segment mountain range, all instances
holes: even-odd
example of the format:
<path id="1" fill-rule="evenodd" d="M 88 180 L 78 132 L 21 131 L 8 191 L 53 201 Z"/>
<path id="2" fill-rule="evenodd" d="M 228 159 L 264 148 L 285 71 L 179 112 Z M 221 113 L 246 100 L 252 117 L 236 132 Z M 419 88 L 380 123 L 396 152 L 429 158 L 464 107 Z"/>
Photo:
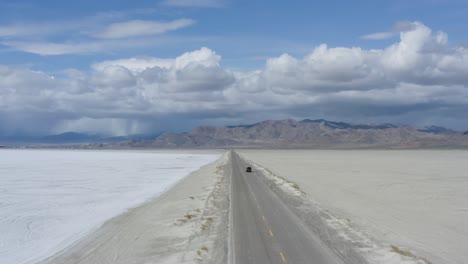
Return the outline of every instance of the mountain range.
<path id="1" fill-rule="evenodd" d="M 26 140 L 23 145 L 39 147 L 89 148 L 229 148 L 341 148 L 347 149 L 356 148 L 468 148 L 468 132 L 461 132 L 437 126 L 432 126 L 420 128 L 404 125 L 399 125 L 387 123 L 377 124 L 359 124 L 330 121 L 323 119 L 306 119 L 298 121 L 291 119 L 284 120 L 268 120 L 257 123 L 244 125 L 218 127 L 210 126 L 202 126 L 194 128 L 191 132 L 179 133 L 168 133 L 149 135 L 136 135 L 120 137 L 108 137 L 70 132 Z"/>
<path id="2" fill-rule="evenodd" d="M 157 148 L 209 148 L 218 147 L 225 148 L 229 147 L 252 148 L 468 148 L 468 133 L 459 132 L 441 127 L 434 126 L 419 128 L 403 125 L 387 124 L 355 124 L 331 121 L 320 119 L 314 120 L 306 119 L 299 121 L 288 119 L 286 120 L 269 120 L 253 124 L 221 127 L 205 126 L 198 127 L 187 133 L 165 133 L 151 141 L 140 142 L 136 145 Z"/>

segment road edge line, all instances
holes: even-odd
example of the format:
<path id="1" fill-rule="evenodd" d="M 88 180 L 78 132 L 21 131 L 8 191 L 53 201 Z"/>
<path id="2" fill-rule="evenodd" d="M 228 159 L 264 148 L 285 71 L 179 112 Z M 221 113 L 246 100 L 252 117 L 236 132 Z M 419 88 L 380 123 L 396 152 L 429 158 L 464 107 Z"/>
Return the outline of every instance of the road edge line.
<path id="1" fill-rule="evenodd" d="M 229 239 L 228 254 L 228 264 L 235 264 L 235 255 L 233 252 L 235 251 L 234 234 L 232 231 L 233 229 L 233 216 L 232 211 L 233 213 L 232 206 L 232 160 L 233 150 L 230 150 L 229 157 L 229 187 L 229 220 L 228 235 Z"/>

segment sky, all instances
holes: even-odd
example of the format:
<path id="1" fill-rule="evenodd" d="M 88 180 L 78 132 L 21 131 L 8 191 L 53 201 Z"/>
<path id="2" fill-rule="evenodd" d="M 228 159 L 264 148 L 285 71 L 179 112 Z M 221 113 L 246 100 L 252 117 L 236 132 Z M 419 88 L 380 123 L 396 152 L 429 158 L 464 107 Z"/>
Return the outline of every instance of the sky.
<path id="1" fill-rule="evenodd" d="M 461 0 L 418 0 L 298 1 L 170 0 L 109 1 L 0 0 L 0 136 L 55 134 L 70 131 L 111 135 L 121 135 L 189 130 L 198 125 L 239 125 L 268 119 L 315 118 L 362 123 L 384 123 L 389 122 L 419 126 L 439 125 L 458 130 L 468 130 L 468 27 L 468 2 Z"/>

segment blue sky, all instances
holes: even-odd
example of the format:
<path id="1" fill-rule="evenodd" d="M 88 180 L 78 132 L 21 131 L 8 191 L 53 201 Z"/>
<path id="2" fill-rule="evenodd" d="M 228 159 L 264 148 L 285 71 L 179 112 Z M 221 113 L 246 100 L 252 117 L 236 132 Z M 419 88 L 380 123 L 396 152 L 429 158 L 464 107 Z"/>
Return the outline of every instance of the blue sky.
<path id="1" fill-rule="evenodd" d="M 421 21 L 432 29 L 447 32 L 453 44 L 467 45 L 468 28 L 462 25 L 468 24 L 468 5 L 462 1 L 425 0 L 421 1 L 257 1 L 206 1 L 206 5 L 197 6 L 197 0 L 193 6 L 172 6 L 162 1 L 91 1 L 87 0 L 75 2 L 63 1 L 21 1 L 3 1 L 0 5 L 0 23 L 4 26 L 13 25 L 62 24 L 89 21 L 97 26 L 108 23 L 134 19 L 168 21 L 183 18 L 194 20 L 194 24 L 185 28 L 157 36 L 161 41 L 155 40 L 155 44 L 136 49 L 131 45 L 109 51 L 103 51 L 81 54 L 71 54 L 56 56 L 44 56 L 17 51 L 13 48 L 3 45 L 1 49 L 3 64 L 27 64 L 39 69 L 55 70 L 68 67 L 87 68 L 91 63 L 105 59 L 139 55 L 145 55 L 161 57 L 173 57 L 186 51 L 206 46 L 223 55 L 223 65 L 242 69 L 259 67 L 264 64 L 265 58 L 280 55 L 284 53 L 300 56 L 312 51 L 314 47 L 324 42 L 331 46 L 357 46 L 365 48 L 382 48 L 396 39 L 376 41 L 362 39 L 361 36 L 375 32 L 390 30 L 397 21 Z M 41 40 L 59 42 L 74 42 L 92 40 L 80 35 L 78 27 L 44 36 L 35 36 Z"/>
<path id="2" fill-rule="evenodd" d="M 465 48 L 468 44 L 468 2 L 459 0 L 371 1 L 244 1 L 217 0 L 113 1 L 31 1 L 0 1 L 0 68 L 3 100 L 0 104 L 0 120 L 11 128 L 0 128 L 0 134 L 25 133 L 55 133 L 70 130 L 114 134 L 136 133 L 157 130 L 185 130 L 200 124 L 218 125 L 256 121 L 263 118 L 285 118 L 320 117 L 363 122 L 398 122 L 419 125 L 440 124 L 459 129 L 468 129 L 467 118 L 456 115 L 464 109 L 467 90 L 464 77 L 466 67 Z M 249 103 L 243 112 L 236 107 L 245 104 L 238 98 L 254 92 L 263 99 Z M 395 101 L 384 100 L 385 95 L 399 99 Z M 29 98 L 35 91 L 39 97 Z M 41 125 L 30 120 L 41 120 Z M 201 103 L 204 107 L 193 108 Z"/>

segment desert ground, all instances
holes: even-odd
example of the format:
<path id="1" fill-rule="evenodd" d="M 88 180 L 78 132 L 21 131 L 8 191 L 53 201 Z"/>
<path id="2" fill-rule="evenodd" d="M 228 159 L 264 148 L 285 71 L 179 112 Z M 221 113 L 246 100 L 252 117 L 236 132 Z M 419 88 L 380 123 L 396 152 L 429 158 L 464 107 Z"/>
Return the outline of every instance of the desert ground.
<path id="1" fill-rule="evenodd" d="M 70 246 L 41 263 L 176 263 L 223 263 L 224 240 L 226 229 L 217 229 L 224 227 L 220 224 L 226 219 L 227 205 L 221 194 L 226 192 L 225 188 L 227 183 L 223 181 L 222 168 L 226 164 L 227 155 L 224 155 L 216 161 L 204 166 L 200 169 L 183 179 L 162 195 L 107 222 L 97 231 L 75 244 Z"/>
<path id="2" fill-rule="evenodd" d="M 465 243 L 468 239 L 468 151 L 438 150 L 310 150 L 243 150 L 238 152 L 241 156 L 265 169 L 267 173 L 284 178 L 305 194 L 306 199 L 313 201 L 314 206 L 320 207 L 332 217 L 328 222 L 331 227 L 339 230 L 343 239 L 359 239 L 362 251 L 372 263 L 402 263 L 393 253 L 412 255 L 418 260 L 433 263 L 466 263 L 468 256 L 468 249 Z"/>
<path id="3" fill-rule="evenodd" d="M 151 173 L 139 179 L 140 183 L 125 177 L 129 170 L 123 170 L 112 183 L 108 170 L 97 178 L 104 177 L 99 186 L 115 186 L 109 194 L 105 194 L 109 189 L 99 189 L 105 197 L 121 205 L 110 214 L 104 219 L 99 207 L 91 205 L 91 211 L 84 210 L 88 204 L 72 197 L 71 201 L 81 201 L 82 209 L 73 208 L 83 216 L 99 216 L 101 220 L 85 228 L 77 229 L 77 225 L 70 225 L 69 229 L 78 230 L 78 237 L 65 238 L 64 244 L 43 252 L 36 252 L 30 247 L 31 258 L 23 261 L 5 263 L 38 263 L 38 256 L 42 256 L 42 263 L 229 263 L 231 250 L 229 242 L 233 233 L 240 233 L 242 228 L 233 231 L 231 203 L 232 177 L 250 163 L 254 171 L 250 174 L 242 173 L 248 189 L 271 193 L 257 198 L 261 200 L 270 196 L 295 214 L 294 218 L 309 230 L 345 263 L 419 264 L 438 263 L 467 263 L 468 221 L 468 151 L 450 150 L 237 150 L 235 155 L 239 161 L 233 166 L 232 153 L 221 151 L 205 151 L 182 154 L 178 151 L 161 151 L 165 155 L 172 152 L 179 161 L 171 160 L 151 168 L 152 158 L 138 152 L 126 163 L 115 151 L 103 166 L 109 169 L 117 156 L 127 169 L 132 168 L 130 164 L 143 158 L 146 172 L 158 168 L 184 169 L 172 176 L 165 172 L 156 177 L 157 181 L 152 183 Z M 93 187 L 88 176 L 83 179 L 86 184 L 69 183 L 56 186 L 69 186 L 61 191 L 83 195 L 83 191 L 73 185 L 89 188 Z M 16 196 L 29 199 L 23 191 L 6 195 L 8 189 L 4 187 L 2 195 L 7 198 L 0 209 L 5 214 L 14 207 L 5 205 L 7 201 L 13 203 Z M 46 244 L 52 238 L 37 228 L 26 234 L 24 243 L 43 238 Z M 43 183 L 27 181 L 32 190 L 39 194 L 41 183 L 46 189 L 54 186 L 51 181 Z M 5 243 L 1 252 L 9 254 L 11 260 L 22 256 L 8 250 Z M 7 164 L 3 161 L 0 170 L 11 171 L 13 161 Z M 89 160 L 102 154 L 83 151 Z M 200 160 L 193 160 L 197 153 L 212 155 Z M 2 229 L 8 230 L 7 219 L 3 216 Z M 126 191 L 126 196 L 120 198 L 110 195 Z M 13 238 L 19 229 L 12 228 L 9 233 Z M 57 204 L 43 210 L 57 210 Z M 12 177 L 10 183 L 23 184 Z M 39 162 L 46 173 L 49 167 Z M 49 225 L 53 227 L 55 219 L 51 219 Z M 38 211 L 31 210 L 32 218 Z M 238 211 L 250 206 L 245 204 Z M 282 229 L 280 222 L 275 229 Z M 134 190 L 146 190 L 144 194 Z M 51 250 L 55 252 L 44 257 Z M 257 177 L 253 181 L 247 177 Z M 96 201 L 96 196 L 89 197 Z"/>
<path id="4" fill-rule="evenodd" d="M 118 263 L 118 260 L 131 264 L 125 256 L 132 249 L 131 245 L 138 245 L 145 240 L 141 233 L 163 235 L 172 232 L 170 223 L 179 224 L 178 219 L 195 221 L 183 218 L 186 214 L 199 216 L 203 207 L 198 205 L 204 202 L 211 189 L 215 185 L 216 166 L 214 162 L 222 156 L 222 151 L 164 151 L 126 150 L 119 151 L 71 150 L 6 150 L 0 150 L 0 240 L 0 263 L 10 264 L 36 263 L 49 257 L 82 245 L 86 241 L 92 241 L 96 247 L 102 247 L 101 242 L 119 237 L 136 238 L 139 243 L 126 240 L 129 245 L 115 244 L 114 250 L 122 251 L 122 256 L 108 255 L 103 252 L 101 257 L 96 257 L 95 251 L 88 249 L 90 254 L 78 254 L 84 258 L 97 261 L 93 263 Z M 173 232 L 174 239 L 164 238 L 168 241 L 176 241 L 179 233 L 191 235 L 188 228 L 192 223 L 180 225 L 179 232 Z M 214 165 L 213 172 L 204 167 L 198 175 L 187 176 L 209 163 Z M 135 237 L 124 235 L 119 231 L 128 231 L 129 224 L 133 228 Z M 152 223 L 159 223 L 157 231 L 148 227 Z M 56 263 L 68 263 L 68 258 L 60 258 Z M 100 230 L 109 230 L 109 225 L 116 228 L 107 233 Z M 181 203 L 175 203 L 171 197 L 178 197 Z M 135 258 L 135 263 L 142 259 Z M 148 241 L 148 247 L 153 247 Z M 95 250 L 102 252 L 102 248 Z"/>

